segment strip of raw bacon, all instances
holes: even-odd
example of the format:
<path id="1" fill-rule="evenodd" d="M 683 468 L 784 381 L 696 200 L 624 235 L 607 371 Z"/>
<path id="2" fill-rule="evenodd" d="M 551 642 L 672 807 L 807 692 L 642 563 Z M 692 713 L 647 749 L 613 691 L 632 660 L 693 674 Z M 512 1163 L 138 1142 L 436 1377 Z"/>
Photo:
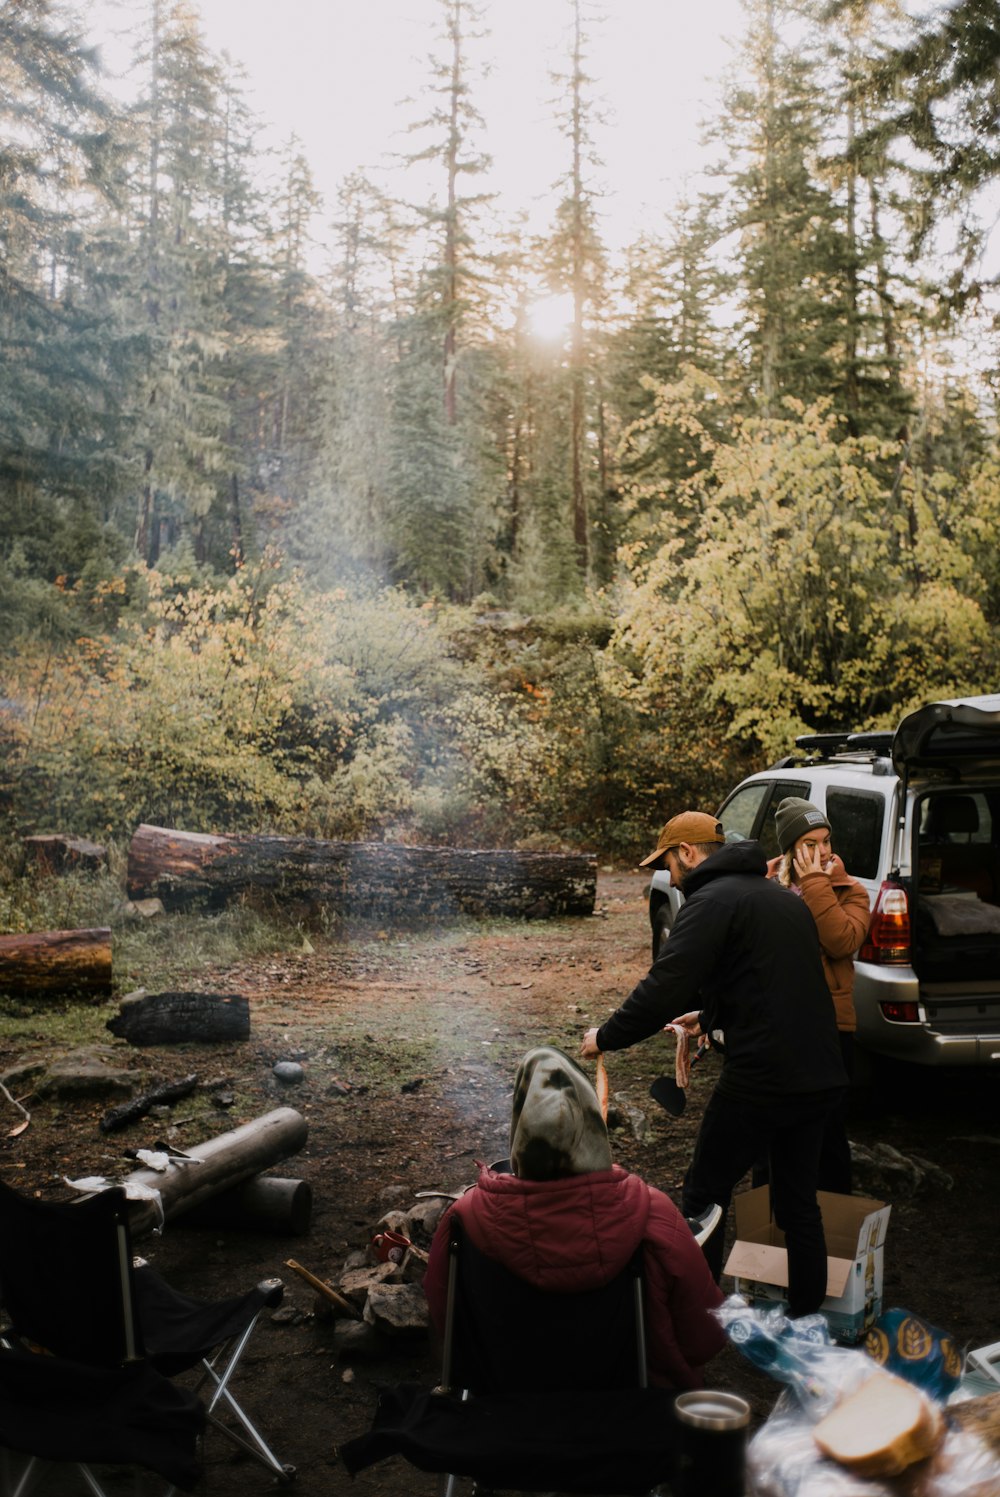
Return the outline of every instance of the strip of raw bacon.
<path id="1" fill-rule="evenodd" d="M 597 1055 L 595 1086 L 603 1119 L 607 1121 L 609 1090 L 608 1079 L 603 1054 Z"/>
<path id="2" fill-rule="evenodd" d="M 675 1062 L 675 1078 L 677 1086 L 684 1089 L 688 1086 L 690 1078 L 689 1034 L 683 1026 L 675 1024 L 669 1024 L 663 1027 L 675 1033 L 677 1040 L 677 1048 Z"/>

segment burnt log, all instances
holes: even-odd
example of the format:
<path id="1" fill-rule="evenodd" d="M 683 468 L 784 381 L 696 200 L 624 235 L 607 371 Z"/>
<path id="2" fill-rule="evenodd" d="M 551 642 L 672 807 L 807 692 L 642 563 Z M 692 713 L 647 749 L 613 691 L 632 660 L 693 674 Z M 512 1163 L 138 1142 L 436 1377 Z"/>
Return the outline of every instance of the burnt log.
<path id="1" fill-rule="evenodd" d="M 108 927 L 63 931 L 50 931 L 0 937 L 0 994 L 16 997 L 39 997 L 54 998 L 65 996 L 105 997 L 111 992 L 112 976 L 111 932 Z"/>
<path id="2" fill-rule="evenodd" d="M 292 1108 L 278 1108 L 231 1131 L 192 1147 L 186 1151 L 189 1158 L 171 1164 L 165 1173 L 143 1168 L 129 1175 L 127 1182 L 156 1191 L 158 1198 L 129 1200 L 129 1225 L 133 1235 L 140 1236 L 158 1227 L 164 1221 L 175 1220 L 223 1192 L 229 1191 L 297 1152 L 304 1146 L 308 1131 L 305 1119 Z"/>
<path id="3" fill-rule="evenodd" d="M 137 995 L 123 1000 L 119 1014 L 106 1021 L 106 1029 L 136 1046 L 168 1044 L 185 1042 L 222 1043 L 248 1040 L 250 1032 L 249 1001 L 242 995 L 180 991 Z"/>
<path id="4" fill-rule="evenodd" d="M 196 899 L 217 906 L 254 891 L 288 901 L 321 904 L 349 917 L 496 915 L 530 919 L 593 914 L 596 895 L 596 856 L 590 854 L 488 849 L 475 850 L 380 843 L 350 843 L 261 835 L 214 836 L 144 825 L 138 826 L 129 848 L 127 885 L 130 898 L 157 896 L 167 908 L 179 908 Z"/>
<path id="5" fill-rule="evenodd" d="M 102 1133 L 114 1132 L 146 1115 L 156 1106 L 169 1105 L 191 1094 L 197 1086 L 198 1076 L 194 1073 L 177 1082 L 165 1083 L 138 1098 L 134 1098 L 109 1112 L 101 1120 L 99 1126 Z"/>
<path id="6" fill-rule="evenodd" d="M 24 838 L 24 847 L 28 858 L 43 872 L 55 874 L 76 870 L 93 872 L 107 864 L 107 851 L 105 847 L 87 839 L 58 835 L 32 835 Z"/>

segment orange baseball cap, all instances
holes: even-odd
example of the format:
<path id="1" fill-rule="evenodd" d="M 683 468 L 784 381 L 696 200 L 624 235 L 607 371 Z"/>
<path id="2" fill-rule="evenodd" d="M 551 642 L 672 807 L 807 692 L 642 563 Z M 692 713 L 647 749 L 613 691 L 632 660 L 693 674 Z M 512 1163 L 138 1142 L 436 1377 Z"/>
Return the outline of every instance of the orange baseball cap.
<path id="1" fill-rule="evenodd" d="M 660 861 L 666 852 L 682 844 L 724 843 L 725 835 L 721 822 L 713 815 L 695 811 L 685 811 L 674 816 L 666 823 L 661 831 L 655 851 L 640 862 L 639 866 L 649 866 Z"/>

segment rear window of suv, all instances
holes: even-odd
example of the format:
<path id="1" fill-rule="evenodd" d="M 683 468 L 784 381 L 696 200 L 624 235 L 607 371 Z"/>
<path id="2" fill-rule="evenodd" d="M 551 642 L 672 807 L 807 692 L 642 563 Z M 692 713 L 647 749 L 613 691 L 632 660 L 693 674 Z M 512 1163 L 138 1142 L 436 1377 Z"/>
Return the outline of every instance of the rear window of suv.
<path id="1" fill-rule="evenodd" d="M 848 873 L 856 877 L 868 879 L 877 879 L 879 872 L 886 802 L 882 795 L 863 791 L 830 788 L 826 792 L 826 811 L 832 827 L 832 843 L 843 862 Z"/>

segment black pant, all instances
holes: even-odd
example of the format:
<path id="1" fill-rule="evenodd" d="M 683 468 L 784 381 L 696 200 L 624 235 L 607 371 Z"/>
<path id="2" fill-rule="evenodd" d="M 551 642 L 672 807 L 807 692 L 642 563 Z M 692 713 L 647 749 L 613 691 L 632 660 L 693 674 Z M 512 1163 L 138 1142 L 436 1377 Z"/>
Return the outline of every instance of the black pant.
<path id="1" fill-rule="evenodd" d="M 820 1154 L 828 1114 L 844 1099 L 844 1087 L 827 1091 L 797 1096 L 793 1093 L 756 1104 L 731 1098 L 716 1090 L 707 1104 L 683 1190 L 683 1212 L 686 1217 L 697 1216 L 714 1202 L 723 1206 L 723 1221 L 704 1245 L 704 1252 L 717 1282 L 721 1276 L 725 1217 L 734 1187 L 762 1154 L 770 1157 L 772 1203 L 775 1220 L 786 1236 L 789 1272 L 789 1312 L 794 1318 L 817 1311 L 826 1293 L 826 1244 L 816 1194 Z"/>
<path id="2" fill-rule="evenodd" d="M 851 1153 L 847 1130 L 847 1120 L 850 1102 L 850 1088 L 844 1090 L 842 1100 L 831 1109 L 825 1124 L 817 1180 L 817 1190 L 848 1195 L 852 1193 L 853 1183 Z M 854 1033 L 847 1031 L 838 1031 L 842 1058 L 849 1080 L 853 1082 L 854 1068 Z M 770 1177 L 769 1161 L 766 1153 L 754 1162 L 751 1185 L 758 1187 L 769 1183 Z"/>

